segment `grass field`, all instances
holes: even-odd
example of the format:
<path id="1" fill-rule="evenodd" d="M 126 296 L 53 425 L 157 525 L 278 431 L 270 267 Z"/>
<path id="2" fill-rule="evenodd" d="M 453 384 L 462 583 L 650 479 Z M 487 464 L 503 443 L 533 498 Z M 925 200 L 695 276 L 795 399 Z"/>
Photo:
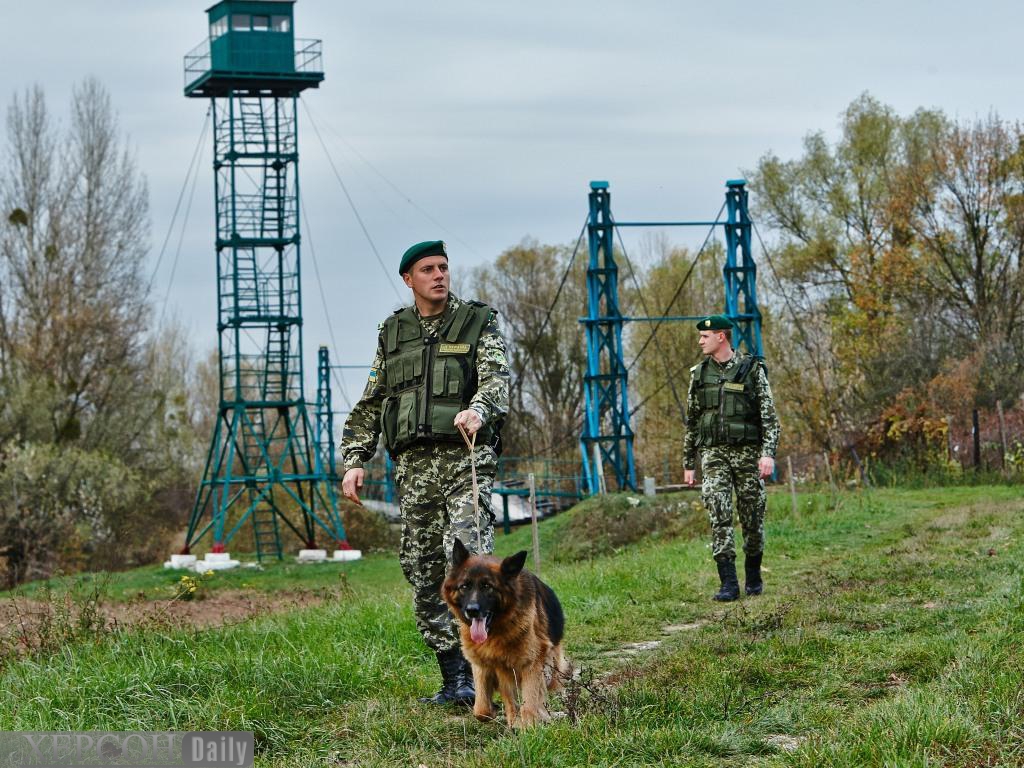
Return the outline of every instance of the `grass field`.
<path id="1" fill-rule="evenodd" d="M 204 585 L 213 606 L 218 593 L 319 590 L 319 604 L 260 616 L 232 625 L 202 631 L 167 619 L 113 630 L 68 627 L 57 644 L 43 642 L 35 653 L 6 656 L 0 676 L 0 730 L 253 730 L 257 737 L 257 766 L 808 766 L 1024 766 L 1024 494 L 1008 486 L 844 494 L 834 509 L 825 495 L 803 495 L 797 519 L 785 494 L 770 497 L 765 595 L 722 607 L 709 599 L 716 580 L 705 537 L 691 519 L 674 539 L 662 536 L 579 562 L 560 557 L 573 523 L 573 511 L 542 524 L 543 577 L 558 591 L 567 614 L 566 650 L 582 674 L 552 706 L 565 715 L 547 726 L 522 733 L 474 721 L 467 712 L 426 708 L 414 701 L 437 686 L 436 666 L 414 628 L 409 594 L 394 557 L 381 555 L 343 566 L 282 566 L 217 574 Z M 102 586 L 111 601 L 149 601 L 170 596 L 178 575 L 152 568 L 111 576 Z M 498 539 L 499 555 L 530 547 L 528 529 Z M 44 584 L 23 591 L 37 602 L 51 599 Z M 50 595 L 73 588 L 55 581 Z"/>

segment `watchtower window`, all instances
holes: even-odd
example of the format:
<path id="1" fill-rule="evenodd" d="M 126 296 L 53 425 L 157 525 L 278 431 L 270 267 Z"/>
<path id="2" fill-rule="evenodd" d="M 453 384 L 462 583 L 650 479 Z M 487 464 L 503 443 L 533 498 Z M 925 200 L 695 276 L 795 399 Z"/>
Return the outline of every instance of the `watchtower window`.
<path id="1" fill-rule="evenodd" d="M 233 14 L 231 17 L 231 25 L 232 31 L 250 31 L 251 27 L 251 18 L 250 14 Z"/>
<path id="2" fill-rule="evenodd" d="M 210 24 L 210 36 L 212 40 L 218 38 L 226 33 L 228 29 L 228 22 L 227 17 L 221 17 Z"/>
<path id="3" fill-rule="evenodd" d="M 290 27 L 290 21 L 288 16 L 280 15 L 271 16 L 271 27 L 273 32 L 288 32 Z"/>
<path id="4" fill-rule="evenodd" d="M 269 30 L 270 22 L 270 16 L 254 15 L 252 18 L 252 31 L 265 32 Z"/>

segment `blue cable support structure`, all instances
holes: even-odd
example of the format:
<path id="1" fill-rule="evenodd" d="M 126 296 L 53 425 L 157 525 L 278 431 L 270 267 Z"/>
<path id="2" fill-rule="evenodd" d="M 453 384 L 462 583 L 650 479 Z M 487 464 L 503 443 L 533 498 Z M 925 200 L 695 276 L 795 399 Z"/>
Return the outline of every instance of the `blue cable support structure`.
<path id="1" fill-rule="evenodd" d="M 623 356 L 622 335 L 625 322 L 697 321 L 699 316 L 669 315 L 657 317 L 623 316 L 619 307 L 618 273 L 613 244 L 615 228 L 648 227 L 724 227 L 727 260 L 723 269 L 725 313 L 737 327 L 736 346 L 742 345 L 755 356 L 762 356 L 761 314 L 758 307 L 756 289 L 756 267 L 751 250 L 752 222 L 749 215 L 745 180 L 728 180 L 726 184 L 726 220 L 701 221 L 616 222 L 611 213 L 609 182 L 590 181 L 588 231 L 590 259 L 587 274 L 588 313 L 581 321 L 585 330 L 587 353 L 587 369 L 584 379 L 584 421 L 580 444 L 586 489 L 591 495 L 605 490 L 605 467 L 610 467 L 619 489 L 637 490 L 633 432 L 629 405 L 628 370 Z"/>

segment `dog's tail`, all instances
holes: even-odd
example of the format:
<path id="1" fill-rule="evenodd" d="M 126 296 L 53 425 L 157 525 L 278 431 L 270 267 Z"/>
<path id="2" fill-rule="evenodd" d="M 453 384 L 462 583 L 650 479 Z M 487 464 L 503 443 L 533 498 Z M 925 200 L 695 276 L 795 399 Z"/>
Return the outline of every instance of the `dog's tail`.
<path id="1" fill-rule="evenodd" d="M 552 692 L 562 689 L 564 685 L 571 680 L 573 673 L 573 668 L 571 663 L 564 655 L 560 643 L 552 648 L 550 658 L 550 666 L 546 668 L 547 686 L 548 690 Z"/>

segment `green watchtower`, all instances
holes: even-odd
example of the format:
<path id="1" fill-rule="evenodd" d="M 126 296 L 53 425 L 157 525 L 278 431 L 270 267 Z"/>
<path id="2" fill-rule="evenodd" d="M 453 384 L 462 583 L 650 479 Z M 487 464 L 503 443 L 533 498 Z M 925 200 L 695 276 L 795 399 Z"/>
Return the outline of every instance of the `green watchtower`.
<path id="1" fill-rule="evenodd" d="M 282 555 L 280 530 L 291 529 L 307 549 L 315 549 L 318 528 L 342 550 L 348 549 L 329 476 L 314 457 L 313 431 L 303 389 L 297 106 L 299 93 L 322 82 L 321 41 L 294 39 L 293 0 L 223 0 L 208 9 L 209 37 L 185 57 L 185 96 L 210 99 L 213 121 L 220 393 L 219 416 L 189 524 L 184 553 L 209 533 L 213 552 L 220 553 L 243 526 L 251 523 L 258 557 Z"/>

